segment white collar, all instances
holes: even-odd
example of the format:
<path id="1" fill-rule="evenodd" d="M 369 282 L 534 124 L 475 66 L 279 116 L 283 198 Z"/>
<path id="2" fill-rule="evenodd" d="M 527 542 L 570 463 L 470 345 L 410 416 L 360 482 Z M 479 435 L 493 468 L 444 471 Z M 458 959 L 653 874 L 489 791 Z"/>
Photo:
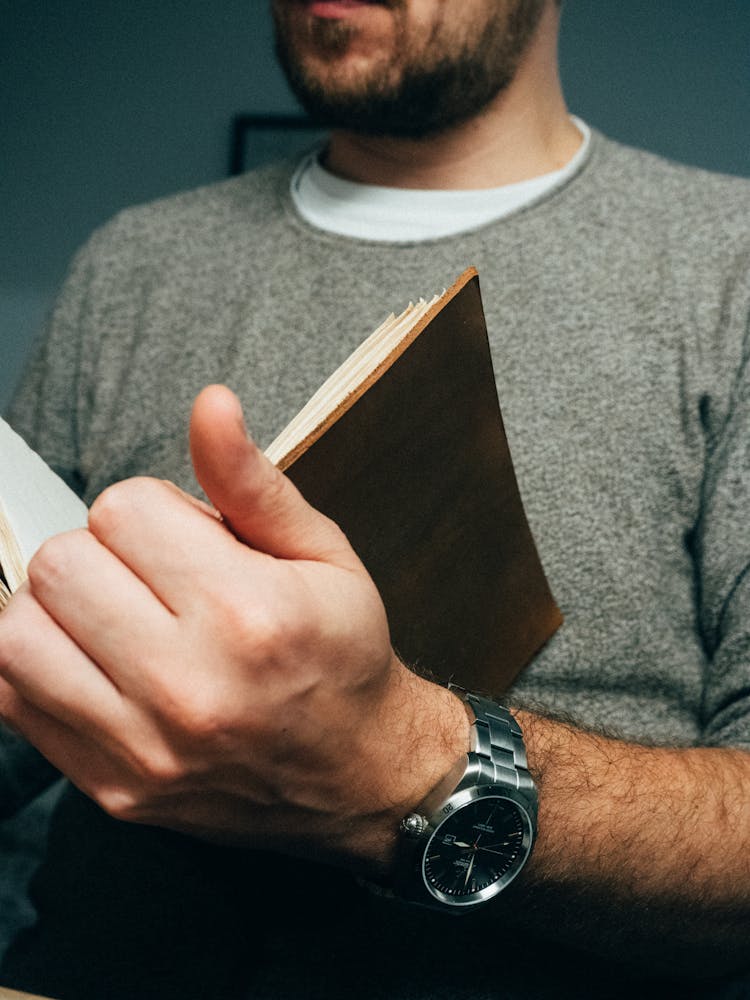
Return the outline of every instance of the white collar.
<path id="1" fill-rule="evenodd" d="M 358 183 L 337 177 L 322 166 L 319 159 L 320 146 L 305 155 L 291 178 L 291 195 L 297 210 L 308 223 L 322 230 L 359 239 L 392 242 L 415 242 L 449 236 L 474 229 L 506 216 L 540 197 L 575 173 L 586 156 L 591 136 L 590 129 L 580 119 L 572 117 L 583 138 L 579 148 L 569 162 L 560 169 L 528 180 L 489 189 L 465 190 L 438 190 L 404 189 Z"/>

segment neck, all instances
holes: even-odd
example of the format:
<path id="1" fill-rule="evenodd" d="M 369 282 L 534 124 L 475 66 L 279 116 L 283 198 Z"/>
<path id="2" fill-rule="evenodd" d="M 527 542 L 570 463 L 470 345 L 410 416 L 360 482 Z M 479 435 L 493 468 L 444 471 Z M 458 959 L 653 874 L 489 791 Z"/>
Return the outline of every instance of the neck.
<path id="1" fill-rule="evenodd" d="M 370 184 L 405 188 L 438 189 L 480 189 L 518 182 L 561 168 L 575 153 L 581 142 L 580 134 L 568 115 L 560 83 L 557 60 L 558 10 L 556 4 L 548 4 L 537 31 L 522 60 L 512 83 L 473 119 L 444 132 L 419 139 L 365 136 L 351 132 L 337 131 L 332 134 L 325 161 L 327 169 L 344 178 Z"/>

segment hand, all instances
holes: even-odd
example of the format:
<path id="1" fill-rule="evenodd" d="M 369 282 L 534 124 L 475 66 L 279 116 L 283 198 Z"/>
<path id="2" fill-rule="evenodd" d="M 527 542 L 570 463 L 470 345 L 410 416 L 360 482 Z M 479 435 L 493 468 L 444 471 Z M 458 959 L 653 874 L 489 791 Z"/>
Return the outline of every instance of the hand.
<path id="1" fill-rule="evenodd" d="M 45 544 L 29 565 L 29 579 L 0 618 L 0 714 L 107 811 L 118 818 L 176 828 L 210 838 L 264 846 L 346 862 L 387 863 L 398 819 L 412 808 L 466 750 L 469 724 L 457 698 L 409 672 L 392 653 L 384 609 L 373 583 L 338 527 L 312 508 L 246 436 L 238 400 L 223 387 L 209 387 L 197 398 L 191 422 L 191 444 L 197 477 L 220 514 L 159 480 L 132 479 L 108 488 L 92 506 L 88 529 L 61 535 Z"/>

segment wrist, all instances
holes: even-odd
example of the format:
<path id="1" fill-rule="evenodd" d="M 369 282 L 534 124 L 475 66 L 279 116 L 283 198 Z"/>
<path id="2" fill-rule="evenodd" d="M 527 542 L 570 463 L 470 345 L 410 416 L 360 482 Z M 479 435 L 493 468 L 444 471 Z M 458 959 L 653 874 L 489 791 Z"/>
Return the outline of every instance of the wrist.
<path id="1" fill-rule="evenodd" d="M 483 696 L 462 691 L 462 699 L 472 714 L 470 748 L 452 770 L 402 822 L 393 893 L 408 901 L 452 914 L 476 912 L 505 890 L 525 867 L 534 843 L 537 813 L 537 791 L 529 770 L 523 735 L 517 720 L 506 708 Z"/>
<path id="2" fill-rule="evenodd" d="M 388 881 L 392 875 L 396 861 L 401 819 L 420 806 L 464 761 L 470 745 L 471 719 L 462 700 L 448 689 L 418 676 L 394 657 L 393 674 L 387 695 L 381 704 L 381 724 L 374 727 L 378 746 L 373 757 L 378 761 L 377 769 L 384 777 L 381 794 L 383 809 L 376 822 L 378 833 L 371 843 L 367 867 L 370 876 Z"/>

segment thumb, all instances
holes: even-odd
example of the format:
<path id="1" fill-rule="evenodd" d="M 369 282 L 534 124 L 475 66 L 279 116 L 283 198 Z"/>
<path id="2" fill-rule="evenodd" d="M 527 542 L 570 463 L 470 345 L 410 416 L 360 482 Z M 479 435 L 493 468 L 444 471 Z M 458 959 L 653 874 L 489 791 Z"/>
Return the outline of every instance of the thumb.
<path id="1" fill-rule="evenodd" d="M 258 550 L 279 558 L 317 560 L 329 562 L 347 567 L 357 565 L 359 561 L 339 528 L 307 502 L 290 480 L 271 463 L 247 434 L 239 400 L 228 388 L 218 385 L 205 387 L 195 400 L 190 421 L 190 445 L 194 469 L 200 485 L 238 538 Z"/>

